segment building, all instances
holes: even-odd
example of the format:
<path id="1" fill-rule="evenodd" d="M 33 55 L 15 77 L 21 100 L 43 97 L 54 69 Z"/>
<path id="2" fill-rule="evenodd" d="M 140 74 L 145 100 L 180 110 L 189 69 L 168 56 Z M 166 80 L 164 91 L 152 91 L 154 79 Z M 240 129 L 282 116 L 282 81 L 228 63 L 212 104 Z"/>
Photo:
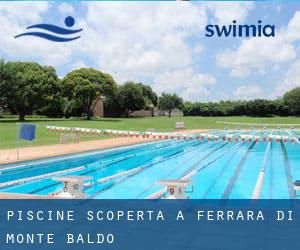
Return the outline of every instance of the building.
<path id="1" fill-rule="evenodd" d="M 95 100 L 92 106 L 93 107 L 92 110 L 92 115 L 95 117 L 104 117 L 104 102 L 103 97 L 99 96 L 95 99 Z"/>

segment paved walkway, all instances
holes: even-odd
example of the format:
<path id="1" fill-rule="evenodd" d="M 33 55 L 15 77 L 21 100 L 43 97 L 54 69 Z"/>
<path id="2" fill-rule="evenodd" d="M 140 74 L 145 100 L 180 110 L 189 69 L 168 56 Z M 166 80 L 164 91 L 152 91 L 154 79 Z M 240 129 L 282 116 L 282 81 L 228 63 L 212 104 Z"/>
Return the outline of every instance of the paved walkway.
<path id="1" fill-rule="evenodd" d="M 152 141 L 157 140 L 152 138 L 132 137 L 133 138 L 125 137 L 118 137 L 116 138 L 104 139 L 100 140 L 84 141 L 79 143 L 71 144 L 55 144 L 46 146 L 24 147 L 19 149 L 19 159 L 17 159 L 17 149 L 8 149 L 0 150 L 0 164 L 5 164 L 12 163 L 20 161 L 30 160 L 48 157 L 58 156 L 95 150 L 112 148 L 117 147 Z M 200 132 L 205 130 L 186 130 L 181 132 L 189 134 Z"/>

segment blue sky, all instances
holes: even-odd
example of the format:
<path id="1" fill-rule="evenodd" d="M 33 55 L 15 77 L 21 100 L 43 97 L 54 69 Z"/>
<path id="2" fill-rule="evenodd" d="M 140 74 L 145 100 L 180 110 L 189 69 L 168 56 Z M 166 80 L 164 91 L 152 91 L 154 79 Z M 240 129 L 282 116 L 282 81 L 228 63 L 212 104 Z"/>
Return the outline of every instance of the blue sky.
<path id="1" fill-rule="evenodd" d="M 271 3 L 231 2 L 127 2 L 0 2 L 0 20 L 2 27 L 0 42 L 0 56 L 6 60 L 17 60 L 36 61 L 42 64 L 54 65 L 60 78 L 71 70 L 81 67 L 93 67 L 111 74 L 120 85 L 128 79 L 151 85 L 158 92 L 176 92 L 186 100 L 198 101 L 229 99 L 276 98 L 293 87 L 300 85 L 300 4 L 275 2 Z M 39 23 L 49 23 L 64 26 L 64 18 L 71 14 L 76 20 L 75 28 L 83 28 L 82 38 L 69 43 L 55 43 L 35 38 L 24 37 L 17 39 L 12 38 L 17 34 L 24 32 L 27 26 Z M 261 20 L 266 24 L 276 25 L 276 38 L 206 38 L 204 29 L 207 24 L 229 24 L 234 20 L 241 24 L 254 24 Z"/>

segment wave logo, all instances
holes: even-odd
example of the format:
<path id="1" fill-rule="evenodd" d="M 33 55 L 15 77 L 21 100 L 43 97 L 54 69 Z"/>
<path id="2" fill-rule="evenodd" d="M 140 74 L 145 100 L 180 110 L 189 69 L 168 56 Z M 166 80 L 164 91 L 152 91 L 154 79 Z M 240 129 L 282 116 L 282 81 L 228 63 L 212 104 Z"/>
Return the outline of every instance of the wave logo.
<path id="1" fill-rule="evenodd" d="M 55 42 L 69 42 L 77 39 L 81 37 L 79 36 L 75 36 L 71 37 L 68 35 L 72 35 L 80 33 L 83 29 L 69 29 L 74 26 L 75 22 L 75 19 L 71 16 L 67 16 L 69 17 L 66 17 L 64 22 L 67 28 L 61 27 L 55 25 L 49 24 L 38 24 L 26 27 L 27 30 L 35 29 L 42 30 L 40 31 L 32 31 L 19 34 L 14 37 L 15 39 L 18 38 L 26 36 L 33 36 L 48 40 Z M 47 33 L 45 32 L 50 32 L 53 34 Z"/>

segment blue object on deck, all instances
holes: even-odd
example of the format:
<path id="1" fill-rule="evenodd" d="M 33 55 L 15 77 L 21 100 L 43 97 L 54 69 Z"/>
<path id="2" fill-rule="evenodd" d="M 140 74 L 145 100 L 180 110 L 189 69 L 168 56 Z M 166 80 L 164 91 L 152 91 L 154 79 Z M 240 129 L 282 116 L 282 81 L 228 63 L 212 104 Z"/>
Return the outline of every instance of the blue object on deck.
<path id="1" fill-rule="evenodd" d="M 19 139 L 30 141 L 33 141 L 35 139 L 36 135 L 36 125 L 34 124 L 21 124 L 20 127 L 19 135 Z"/>

